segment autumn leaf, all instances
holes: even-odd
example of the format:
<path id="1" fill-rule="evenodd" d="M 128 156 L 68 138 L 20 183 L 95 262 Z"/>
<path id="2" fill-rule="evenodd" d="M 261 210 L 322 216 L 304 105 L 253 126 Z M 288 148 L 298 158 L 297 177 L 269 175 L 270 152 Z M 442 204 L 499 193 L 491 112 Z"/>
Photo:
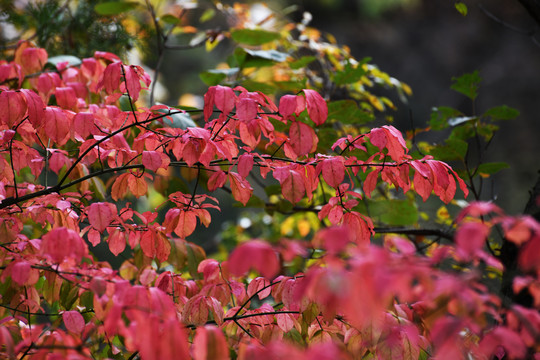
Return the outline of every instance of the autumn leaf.
<path id="1" fill-rule="evenodd" d="M 102 232 L 116 219 L 118 212 L 115 204 L 98 202 L 90 205 L 87 211 L 88 218 L 90 223 L 97 231 Z"/>
<path id="2" fill-rule="evenodd" d="M 306 105 L 308 114 L 313 122 L 317 125 L 322 125 L 326 120 L 328 116 L 328 108 L 326 102 L 319 93 L 313 90 L 307 89 L 303 89 L 306 99 Z"/>
<path id="3" fill-rule="evenodd" d="M 318 138 L 314 130 L 309 126 L 299 121 L 294 121 L 291 125 L 289 133 L 290 143 L 293 149 L 297 156 L 303 156 L 313 152 L 316 150 L 318 142 Z"/>
<path id="4" fill-rule="evenodd" d="M 244 276 L 250 269 L 254 269 L 267 278 L 272 279 L 278 272 L 280 267 L 276 252 L 273 249 L 269 244 L 260 240 L 252 240 L 242 244 L 232 252 L 229 258 L 229 268 L 232 274 L 236 276 Z"/>
<path id="5" fill-rule="evenodd" d="M 81 335 L 85 327 L 85 322 L 83 316 L 77 311 L 66 311 L 62 313 L 62 318 L 67 330 L 77 335 Z"/>
<path id="6" fill-rule="evenodd" d="M 236 200 L 241 202 L 245 206 L 251 197 L 253 190 L 250 184 L 237 173 L 233 172 L 229 172 L 229 179 L 233 196 Z"/>

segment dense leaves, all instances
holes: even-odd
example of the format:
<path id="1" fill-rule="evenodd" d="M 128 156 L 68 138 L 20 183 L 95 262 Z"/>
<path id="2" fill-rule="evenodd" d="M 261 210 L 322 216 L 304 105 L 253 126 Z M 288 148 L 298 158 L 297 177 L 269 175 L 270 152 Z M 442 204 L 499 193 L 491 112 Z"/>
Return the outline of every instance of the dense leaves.
<path id="1" fill-rule="evenodd" d="M 0 64 L 4 77 L 0 86 L 0 265 L 3 269 L 0 279 L 0 355 L 7 358 L 89 358 L 194 359 L 353 358 L 413 359 L 438 358 L 529 358 L 538 356 L 540 289 L 540 226 L 533 218 L 508 216 L 493 203 L 455 201 L 461 193 L 478 195 L 469 167 L 468 185 L 450 165 L 429 155 L 410 151 L 411 143 L 392 125 L 370 128 L 343 126 L 329 111 L 329 98 L 307 85 L 279 97 L 242 86 L 213 85 L 205 92 L 203 109 L 189 110 L 202 116 L 195 126 L 168 126 L 173 115 L 187 112 L 162 105 L 146 106 L 141 93 L 151 82 L 142 67 L 124 64 L 113 54 L 98 52 L 92 57 L 46 69 L 47 51 L 21 41 L 13 59 Z M 223 242 L 213 258 L 193 242 L 198 226 L 210 226 L 215 212 L 225 210 L 213 193 L 224 189 L 239 205 L 264 208 L 268 220 L 260 236 L 253 236 L 236 226 L 232 243 Z M 464 158 L 460 145 L 470 138 L 466 131 L 487 131 L 475 135 L 491 137 L 485 122 L 513 117 L 517 114 L 505 106 L 465 120 L 458 112 L 438 107 L 432 126 L 459 128 L 445 145 Z M 491 234 L 501 232 L 517 253 L 516 275 L 511 280 L 512 293 L 526 292 L 533 299 L 530 305 L 511 303 L 488 284 L 506 271 L 498 256 Z M 436 213 L 448 231 L 426 229 L 418 222 L 417 199 L 463 205 L 453 222 L 443 207 Z M 230 35 L 233 40 L 252 46 L 280 41 L 281 33 L 255 29 L 236 29 Z M 471 74 L 455 80 L 454 88 L 474 101 L 477 95 L 479 74 Z M 364 63 L 349 63 L 338 71 L 354 73 L 358 82 L 381 74 Z M 371 115 L 390 101 L 366 93 L 362 113 Z M 128 2 L 108 2 L 95 9 L 103 13 L 123 12 L 135 6 Z M 118 268 L 96 258 L 98 244 L 123 261 Z M 474 172 L 484 177 L 500 169 L 501 165 L 478 164 Z M 146 210 L 143 204 L 157 198 L 159 202 Z M 414 214 L 400 217 L 400 209 Z M 400 229 L 386 225 L 412 225 Z M 351 86 L 343 77 L 337 83 Z"/>

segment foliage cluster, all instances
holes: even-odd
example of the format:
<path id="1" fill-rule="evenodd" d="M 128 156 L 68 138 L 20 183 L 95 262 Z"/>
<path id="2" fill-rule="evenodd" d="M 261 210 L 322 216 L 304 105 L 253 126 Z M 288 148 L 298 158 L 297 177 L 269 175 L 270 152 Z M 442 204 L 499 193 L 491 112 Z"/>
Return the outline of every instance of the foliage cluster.
<path id="1" fill-rule="evenodd" d="M 492 202 L 480 202 L 482 180 L 506 165 L 480 161 L 497 128 L 496 121 L 517 117 L 516 110 L 501 105 L 475 115 L 444 107 L 435 108 L 427 130 L 447 130 L 450 136 L 439 146 L 414 141 L 416 131 L 404 137 L 385 113 L 395 103 L 373 90 L 381 85 L 395 90 L 405 98 L 411 89 L 365 60 L 355 60 L 347 50 L 308 26 L 308 22 L 288 23 L 273 13 L 254 23 L 250 5 L 214 6 L 203 13 L 203 18 L 227 14 L 232 25 L 226 30 L 204 30 L 188 47 L 204 43 L 210 51 L 220 40 L 235 44 L 227 63 L 200 76 L 209 85 L 202 108 L 178 108 L 152 103 L 151 78 L 140 65 L 128 65 L 111 52 L 97 51 L 92 57 L 52 56 L 29 41 L 20 41 L 9 59 L 0 62 L 0 324 L 0 353 L 4 358 L 221 359 L 270 359 L 288 357 L 303 359 L 389 359 L 530 358 L 540 353 L 540 225 L 528 216 L 509 217 Z M 214 193 L 223 191 L 238 203 L 265 213 L 250 217 L 260 230 L 234 232 L 211 256 L 191 241 L 200 225 L 208 227 L 221 207 Z M 167 49 L 173 33 L 198 30 L 182 22 L 189 8 L 174 4 L 159 11 L 146 1 L 150 22 L 159 36 L 158 57 Z M 471 73 L 454 79 L 452 88 L 473 101 L 478 97 L 479 74 Z M 134 2 L 97 3 L 94 9 L 106 15 L 122 14 L 142 6 Z M 104 243 L 115 256 L 126 257 L 118 270 L 94 257 L 93 248 Z M 433 195 L 445 204 L 434 214 L 424 213 L 420 200 L 427 201 Z M 163 199 L 153 208 L 142 208 L 143 199 Z M 376 118 L 389 121 L 380 127 L 371 125 Z M 457 200 L 460 192 L 473 201 Z M 510 257 L 500 249 L 513 248 Z"/>

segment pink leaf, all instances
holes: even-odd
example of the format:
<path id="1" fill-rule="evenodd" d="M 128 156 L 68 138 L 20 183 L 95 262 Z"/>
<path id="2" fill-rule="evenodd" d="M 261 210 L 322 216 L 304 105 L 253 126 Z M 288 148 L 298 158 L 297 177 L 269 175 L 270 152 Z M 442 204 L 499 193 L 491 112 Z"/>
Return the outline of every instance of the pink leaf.
<path id="1" fill-rule="evenodd" d="M 119 91 L 120 84 L 121 80 L 121 66 L 122 66 L 121 62 L 113 62 L 107 66 L 99 83 L 98 88 L 104 88 L 107 94 L 112 94 L 117 91 Z"/>
<path id="2" fill-rule="evenodd" d="M 224 115 L 228 115 L 233 109 L 235 105 L 236 97 L 233 90 L 231 88 L 218 85 L 216 87 L 214 98 L 216 107 L 221 110 Z"/>
<path id="3" fill-rule="evenodd" d="M 118 212 L 115 204 L 99 202 L 91 204 L 87 211 L 88 217 L 90 223 L 94 228 L 100 232 L 103 232 L 117 216 Z"/>
<path id="4" fill-rule="evenodd" d="M 287 175 L 281 183 L 282 189 L 282 193 L 285 199 L 286 199 L 292 203 L 295 204 L 300 201 L 303 197 L 305 193 L 305 184 L 304 180 L 302 176 L 298 171 L 294 170 L 289 170 Z"/>
<path id="5" fill-rule="evenodd" d="M 231 190 L 234 198 L 239 201 L 245 206 L 251 197 L 253 190 L 250 184 L 238 174 L 233 172 L 229 172 L 229 179 L 231 186 Z"/>
<path id="6" fill-rule="evenodd" d="M 279 271 L 280 267 L 276 252 L 274 250 L 269 244 L 260 240 L 252 240 L 242 244 L 233 251 L 229 258 L 229 268 L 232 274 L 236 276 L 241 276 L 246 274 L 250 269 L 254 269 L 264 276 L 270 279 L 274 277 Z"/>
<path id="7" fill-rule="evenodd" d="M 108 230 L 110 235 L 109 236 L 107 242 L 108 242 L 109 250 L 116 256 L 117 256 L 125 250 L 126 244 L 126 233 L 120 229 L 117 228 L 112 231 L 112 233 L 110 233 L 110 229 Z"/>
<path id="8" fill-rule="evenodd" d="M 70 87 L 57 87 L 55 91 L 55 95 L 58 106 L 62 108 L 67 109 L 75 110 L 77 106 L 77 98 L 74 89 Z"/>
<path id="9" fill-rule="evenodd" d="M 239 175 L 245 179 L 249 174 L 251 171 L 253 167 L 254 163 L 253 155 L 249 154 L 242 154 L 238 159 L 238 164 L 237 166 Z"/>
<path id="10" fill-rule="evenodd" d="M 332 158 L 323 160 L 320 164 L 320 167 L 322 171 L 322 176 L 326 183 L 332 187 L 336 188 L 343 182 L 345 174 L 345 167 L 344 162 L 342 157 L 337 156 Z"/>
<path id="11" fill-rule="evenodd" d="M 57 107 L 47 107 L 45 110 L 45 132 L 48 137 L 59 145 L 63 145 L 67 142 L 70 131 L 70 123 L 66 115 L 62 109 Z"/>
<path id="12" fill-rule="evenodd" d="M 297 156 L 303 156 L 315 151 L 317 147 L 318 142 L 318 138 L 315 132 L 311 127 L 304 123 L 296 121 L 291 124 L 289 136 L 290 140 L 290 144 Z"/>
<path id="13" fill-rule="evenodd" d="M 65 311 L 62 315 L 63 320 L 67 330 L 73 333 L 81 335 L 85 326 L 85 322 L 83 316 L 77 311 Z"/>
<path id="14" fill-rule="evenodd" d="M 142 164 L 147 168 L 150 170 L 154 171 L 154 172 L 162 166 L 162 162 L 161 153 L 160 153 L 156 151 L 143 151 L 142 156 Z"/>
<path id="15" fill-rule="evenodd" d="M 238 101 L 236 106 L 237 110 L 236 110 L 239 121 L 247 121 L 255 119 L 257 116 L 258 106 L 254 99 L 244 97 Z"/>
<path id="16" fill-rule="evenodd" d="M 224 186 L 227 179 L 227 176 L 225 172 L 220 170 L 215 172 L 209 177 L 208 182 L 208 190 L 212 192 L 212 191 L 217 190 L 216 189 Z"/>
<path id="17" fill-rule="evenodd" d="M 23 95 L 22 97 L 20 92 L 5 90 L 0 93 L 0 124 L 5 124 L 11 128 L 15 124 L 22 120 L 27 108 Z"/>
<path id="18" fill-rule="evenodd" d="M 467 222 L 459 226 L 455 236 L 455 240 L 458 254 L 465 261 L 471 260 L 482 250 L 489 232 L 489 228 L 484 223 L 478 222 Z"/>
<path id="19" fill-rule="evenodd" d="M 196 227 L 196 214 L 191 211 L 181 211 L 178 218 L 178 223 L 174 231 L 180 238 L 184 239 L 188 236 L 192 234 Z"/>
<path id="20" fill-rule="evenodd" d="M 89 112 L 78 112 L 74 117 L 73 122 L 73 126 L 72 130 L 74 133 L 76 138 L 80 140 L 84 140 L 90 135 L 94 133 L 96 129 L 96 126 L 94 118 L 94 114 Z"/>
<path id="21" fill-rule="evenodd" d="M 30 276 L 31 266 L 27 261 L 21 260 L 23 261 L 16 261 L 11 268 L 11 278 L 19 285 L 25 285 Z"/>
<path id="22" fill-rule="evenodd" d="M 192 348 L 194 360 L 229 360 L 229 351 L 227 343 L 222 331 L 218 327 L 211 325 L 206 325 L 206 326 L 197 328 L 193 342 Z"/>
<path id="23" fill-rule="evenodd" d="M 86 256 L 88 252 L 87 247 L 83 239 L 73 230 L 63 227 L 58 227 L 51 230 L 46 234 L 42 238 L 41 246 L 40 250 L 42 254 L 48 257 L 54 262 L 59 263 L 71 259 L 76 262 L 80 262 L 84 256 Z"/>
<path id="24" fill-rule="evenodd" d="M 328 114 L 328 109 L 327 105 L 325 101 L 320 94 L 313 90 L 303 89 L 306 99 L 306 103 L 308 114 L 313 122 L 314 121 L 316 125 L 321 125 L 326 121 Z"/>
<path id="25" fill-rule="evenodd" d="M 21 89 L 20 91 L 23 95 L 26 101 L 27 107 L 27 114 L 30 122 L 36 130 L 37 129 L 41 128 L 45 122 L 44 117 L 45 105 L 40 97 L 34 92 L 30 90 L 26 89 Z"/>
<path id="26" fill-rule="evenodd" d="M 279 109 L 279 113 L 285 118 L 294 113 L 295 113 L 297 105 L 297 100 L 298 96 L 296 95 L 285 95 L 280 98 Z"/>

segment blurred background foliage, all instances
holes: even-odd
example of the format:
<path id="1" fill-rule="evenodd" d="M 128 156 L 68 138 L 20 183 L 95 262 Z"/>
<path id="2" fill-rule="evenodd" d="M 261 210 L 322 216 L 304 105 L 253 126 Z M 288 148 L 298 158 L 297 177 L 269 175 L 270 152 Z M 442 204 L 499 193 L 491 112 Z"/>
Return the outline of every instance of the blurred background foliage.
<path id="1" fill-rule="evenodd" d="M 82 58 L 92 55 L 95 50 L 117 53 L 130 63 L 143 63 L 158 82 L 143 102 L 159 101 L 174 106 L 201 108 L 203 94 L 210 85 L 239 85 L 277 97 L 309 87 L 318 90 L 329 102 L 330 120 L 318 130 L 320 152 L 328 151 L 337 133 L 361 134 L 373 126 L 393 122 L 399 130 L 408 132 L 409 145 L 418 158 L 428 153 L 455 166 L 478 190 L 478 198 L 496 201 L 510 213 L 522 212 L 528 197 L 527 190 L 533 186 L 538 168 L 537 82 L 531 80 L 540 78 L 540 50 L 531 37 L 509 29 L 503 24 L 518 24 L 526 29 L 535 27 L 533 22 L 517 1 L 467 1 L 469 12 L 465 18 L 454 8 L 454 3 L 425 0 L 278 0 L 274 1 L 146 0 L 130 1 L 68 0 L 16 1 L 0 0 L 0 48 L 5 59 L 9 57 L 18 40 L 29 39 L 49 52 L 50 56 L 68 54 Z M 244 237 L 264 237 L 277 241 L 283 237 L 307 237 L 317 228 L 311 212 L 296 215 L 288 203 L 278 196 L 279 190 L 265 182 L 256 191 L 250 206 L 263 208 L 274 217 L 272 222 L 260 212 L 223 211 L 207 231 L 194 234 L 208 250 L 220 243 L 225 251 Z M 360 205 L 381 226 L 416 226 L 428 220 L 451 228 L 449 209 L 438 202 L 429 202 L 418 207 L 415 197 L 393 194 L 389 188 L 381 188 L 374 200 Z M 139 204 L 141 208 L 158 206 L 168 194 L 178 190 L 189 193 L 198 179 L 192 171 L 187 170 L 155 183 L 152 197 Z M 474 96 L 459 90 L 472 85 L 481 88 Z M 519 122 L 499 122 L 519 116 L 513 108 L 520 109 Z M 219 199 L 227 209 L 228 195 Z M 365 175 L 360 174 L 357 180 L 360 185 Z"/>

